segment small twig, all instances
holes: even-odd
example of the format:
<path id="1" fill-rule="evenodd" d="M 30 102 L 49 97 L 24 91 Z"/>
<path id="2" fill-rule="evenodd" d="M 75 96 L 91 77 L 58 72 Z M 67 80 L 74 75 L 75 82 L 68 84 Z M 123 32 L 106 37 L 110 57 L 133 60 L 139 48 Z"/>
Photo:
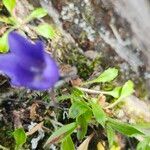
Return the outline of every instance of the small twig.
<path id="1" fill-rule="evenodd" d="M 106 94 L 107 96 L 108 92 L 104 91 L 93 90 L 85 88 L 79 87 L 75 87 L 82 91 L 92 94 Z"/>
<path id="2" fill-rule="evenodd" d="M 109 95 L 109 93 L 105 91 L 100 91 L 88 89 L 87 88 L 77 87 L 79 90 L 92 94 L 102 94 Z M 114 103 L 113 103 L 103 109 L 109 109 L 114 107 L 121 101 L 123 100 L 121 99 L 116 100 Z"/>

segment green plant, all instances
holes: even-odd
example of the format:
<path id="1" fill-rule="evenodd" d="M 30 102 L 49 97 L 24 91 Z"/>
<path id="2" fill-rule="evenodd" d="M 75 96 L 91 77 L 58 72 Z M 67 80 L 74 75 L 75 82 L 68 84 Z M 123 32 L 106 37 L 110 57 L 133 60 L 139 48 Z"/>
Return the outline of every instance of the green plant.
<path id="1" fill-rule="evenodd" d="M 78 140 L 83 140 L 87 134 L 88 126 L 95 125 L 100 125 L 104 130 L 106 134 L 110 148 L 115 147 L 115 138 L 116 132 L 118 132 L 128 137 L 135 137 L 135 138 L 139 137 L 139 136 L 144 138 L 144 141 L 140 142 L 137 147 L 138 150 L 140 150 L 140 149 L 143 143 L 144 143 L 144 147 L 148 146 L 149 137 L 148 139 L 147 137 L 147 133 L 143 132 L 143 129 L 135 124 L 131 124 L 122 122 L 121 121 L 116 119 L 106 111 L 106 110 L 115 108 L 120 102 L 124 101 L 127 96 L 131 95 L 134 91 L 133 87 L 133 83 L 130 79 L 121 87 L 115 87 L 113 90 L 109 91 L 98 91 L 81 87 L 74 87 L 70 95 L 64 95 L 60 97 L 58 97 L 58 100 L 61 101 L 66 99 L 70 99 L 72 104 L 70 108 L 69 109 L 69 118 L 71 118 L 75 120 L 72 127 L 70 128 L 67 127 L 71 124 L 62 126 L 61 128 L 52 134 L 50 138 L 46 141 L 45 147 L 52 143 L 61 142 L 61 146 L 63 150 L 67 150 L 66 149 L 62 147 L 68 147 L 70 146 L 74 148 L 73 143 L 71 138 L 71 134 L 75 131 L 77 132 L 77 136 Z M 104 83 L 109 82 L 113 80 L 117 77 L 118 73 L 118 70 L 114 68 L 110 68 L 106 70 L 105 70 L 100 76 L 93 80 L 84 83 L 81 85 L 93 84 L 98 83 L 98 84 L 102 82 Z M 99 96 L 95 97 L 91 97 L 93 96 L 87 94 L 87 93 L 100 95 L 98 94 L 110 95 L 108 96 L 112 98 L 114 102 L 109 104 L 108 106 L 102 106 L 99 100 Z M 65 131 L 63 132 L 58 132 L 60 131 Z"/>
<path id="2" fill-rule="evenodd" d="M 4 0 L 2 1 L 4 5 L 8 11 L 10 15 L 11 16 L 7 16 L 1 15 L 0 18 L 0 22 L 2 22 L 8 25 L 8 29 L 3 35 L 0 39 L 0 52 L 4 52 L 3 53 L 7 52 L 9 48 L 7 42 L 7 36 L 10 31 L 17 29 L 24 31 L 26 26 L 32 30 L 34 30 L 37 34 L 42 36 L 46 38 L 54 38 L 55 34 L 55 30 L 53 26 L 45 23 L 43 23 L 37 26 L 29 25 L 30 22 L 35 19 L 39 19 L 47 15 L 47 12 L 42 8 L 37 8 L 34 10 L 27 16 L 22 20 L 18 19 L 15 13 L 16 0 Z"/>
<path id="3" fill-rule="evenodd" d="M 17 128 L 13 133 L 14 138 L 16 143 L 15 148 L 15 150 L 19 150 L 22 149 L 23 144 L 26 142 L 27 137 L 25 132 L 23 128 Z"/>

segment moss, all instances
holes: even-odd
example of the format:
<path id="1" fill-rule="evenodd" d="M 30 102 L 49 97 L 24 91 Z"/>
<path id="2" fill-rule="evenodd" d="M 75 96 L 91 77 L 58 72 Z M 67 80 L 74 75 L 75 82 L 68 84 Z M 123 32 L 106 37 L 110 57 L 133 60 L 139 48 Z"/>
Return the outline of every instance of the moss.
<path id="1" fill-rule="evenodd" d="M 71 51 L 66 52 L 69 54 L 65 54 L 65 57 L 64 55 L 67 64 L 69 64 L 73 66 L 77 66 L 75 67 L 77 68 L 79 77 L 85 79 L 83 80 L 87 80 L 92 73 L 93 73 L 95 68 L 99 63 L 100 66 L 100 60 L 98 58 L 94 60 L 90 60 L 85 57 L 85 56 L 80 53 L 75 49 L 74 49 Z"/>
<path id="2" fill-rule="evenodd" d="M 14 139 L 12 135 L 13 131 L 12 127 L 4 125 L 4 123 L 2 122 L 0 122 L 0 132 L 1 130 L 0 135 L 0 140 L 1 138 L 0 143 L 1 145 L 7 147 L 11 149 L 14 149 L 15 145 L 15 143 Z"/>

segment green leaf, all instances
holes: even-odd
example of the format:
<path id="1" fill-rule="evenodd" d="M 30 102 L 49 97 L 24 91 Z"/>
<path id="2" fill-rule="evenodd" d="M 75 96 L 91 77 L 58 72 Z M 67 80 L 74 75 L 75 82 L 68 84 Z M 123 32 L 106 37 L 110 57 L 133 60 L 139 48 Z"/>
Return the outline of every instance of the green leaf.
<path id="1" fill-rule="evenodd" d="M 67 136 L 71 134 L 74 130 L 76 127 L 76 123 L 74 122 L 75 123 L 71 123 L 63 126 L 57 130 L 49 137 L 44 146 L 44 148 L 48 146 L 53 143 L 59 142 Z"/>
<path id="2" fill-rule="evenodd" d="M 16 145 L 16 150 L 19 150 L 26 141 L 27 137 L 25 132 L 23 128 L 17 128 L 13 133 L 14 139 L 15 137 Z"/>
<path id="3" fill-rule="evenodd" d="M 107 125 L 106 129 L 107 133 L 108 143 L 109 143 L 109 147 L 113 147 L 112 146 L 114 142 L 115 133 L 113 129 L 109 126 Z"/>
<path id="4" fill-rule="evenodd" d="M 61 150 L 75 150 L 74 144 L 71 137 L 69 136 L 68 136 L 62 141 L 61 146 Z"/>
<path id="5" fill-rule="evenodd" d="M 82 140 L 85 136 L 87 132 L 88 123 L 85 117 L 85 115 L 82 115 L 78 117 L 77 120 L 78 127 L 77 130 L 77 136 L 78 140 Z"/>
<path id="6" fill-rule="evenodd" d="M 138 143 L 136 150 L 150 150 L 150 137 L 146 137 L 144 140 Z"/>
<path id="7" fill-rule="evenodd" d="M 3 0 L 3 3 L 4 5 L 10 13 L 12 15 L 13 10 L 16 4 L 16 0 Z"/>
<path id="8" fill-rule="evenodd" d="M 55 30 L 51 25 L 47 24 L 43 24 L 39 25 L 39 26 L 34 28 L 37 33 L 42 36 L 46 38 L 48 38 L 53 39 L 56 35 L 56 31 Z"/>
<path id="9" fill-rule="evenodd" d="M 71 99 L 73 97 L 69 94 L 65 94 L 67 95 L 63 95 L 59 96 L 56 98 L 58 102 L 61 102 L 68 99 Z"/>
<path id="10" fill-rule="evenodd" d="M 105 121 L 106 123 L 107 118 L 105 113 L 101 107 L 98 103 L 91 103 L 92 107 L 92 110 L 95 118 L 98 123 L 100 123 L 104 128 L 105 125 Z"/>
<path id="11" fill-rule="evenodd" d="M 89 122 L 93 116 L 93 114 L 92 110 L 89 110 L 87 111 L 83 114 L 82 114 L 86 120 L 86 122 Z"/>
<path id="12" fill-rule="evenodd" d="M 111 104 L 107 107 L 105 108 L 113 108 L 115 106 L 120 102 L 126 97 L 130 95 L 134 92 L 134 85 L 132 81 L 130 80 L 128 80 L 123 86 L 121 91 L 120 96 L 115 102 Z"/>
<path id="13" fill-rule="evenodd" d="M 123 86 L 121 91 L 120 98 L 118 99 L 122 99 L 130 95 L 134 92 L 134 83 L 130 80 L 128 80 Z"/>
<path id="14" fill-rule="evenodd" d="M 101 74 L 99 75 L 101 76 L 99 76 L 95 79 L 84 83 L 84 85 L 89 84 L 98 83 L 103 82 L 101 83 L 109 82 L 113 80 L 117 77 L 118 73 L 118 70 L 115 68 L 109 68 L 106 70 Z"/>
<path id="15" fill-rule="evenodd" d="M 8 32 L 6 32 L 6 34 L 5 32 L 1 38 L 0 36 L 0 52 L 4 53 L 8 52 L 9 47 L 8 44 L 7 37 L 8 39 Z"/>
<path id="16" fill-rule="evenodd" d="M 108 91 L 103 94 L 107 93 L 105 94 L 110 95 L 114 97 L 114 98 L 118 98 L 120 95 L 122 87 L 117 87 L 111 91 Z"/>
<path id="17" fill-rule="evenodd" d="M 81 115 L 87 111 L 89 110 L 87 109 L 89 109 L 87 105 L 86 106 L 83 102 L 77 101 L 73 103 L 69 110 L 69 114 L 70 118 L 75 118 Z"/>
<path id="18" fill-rule="evenodd" d="M 131 124 L 123 123 L 117 120 L 109 118 L 107 123 L 109 123 L 107 124 L 115 130 L 125 135 L 130 137 L 134 137 L 138 135 L 143 135 L 143 133 L 132 125 Z"/>
<path id="19" fill-rule="evenodd" d="M 0 22 L 3 22 L 4 23 L 13 25 L 14 23 L 14 19 L 13 21 L 11 17 L 0 16 Z"/>
<path id="20" fill-rule="evenodd" d="M 39 19 L 47 15 L 47 13 L 45 9 L 41 8 L 36 8 L 38 9 L 33 10 L 29 16 L 25 19 L 25 22 L 28 22 L 36 18 Z"/>

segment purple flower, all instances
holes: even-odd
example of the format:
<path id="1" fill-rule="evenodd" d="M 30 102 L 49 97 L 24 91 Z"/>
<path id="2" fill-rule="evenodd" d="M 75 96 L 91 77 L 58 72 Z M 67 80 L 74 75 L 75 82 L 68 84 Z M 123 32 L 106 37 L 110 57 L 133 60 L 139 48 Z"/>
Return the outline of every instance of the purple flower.
<path id="1" fill-rule="evenodd" d="M 43 44 L 41 41 L 37 41 L 33 43 L 27 39 L 15 32 L 10 32 L 8 36 L 8 42 L 10 50 L 10 53 L 0 55 L 0 70 L 5 74 L 11 78 L 11 84 L 15 86 L 19 86 L 24 87 L 35 90 L 46 90 L 53 87 L 58 80 L 59 78 L 59 73 L 58 68 L 55 61 L 46 53 L 45 54 Z"/>

